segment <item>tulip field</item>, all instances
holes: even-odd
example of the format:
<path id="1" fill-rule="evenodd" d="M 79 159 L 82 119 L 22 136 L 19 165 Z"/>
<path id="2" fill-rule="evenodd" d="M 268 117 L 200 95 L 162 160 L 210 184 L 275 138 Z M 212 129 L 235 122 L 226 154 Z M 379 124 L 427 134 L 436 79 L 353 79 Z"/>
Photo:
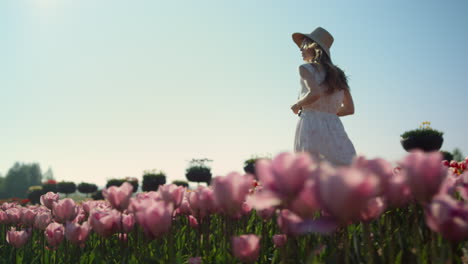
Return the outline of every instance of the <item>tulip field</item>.
<path id="1" fill-rule="evenodd" d="M 443 161 L 440 152 L 427 153 L 415 151 L 410 153 L 395 165 L 382 159 L 368 159 L 358 156 L 349 167 L 333 167 L 325 162 L 316 162 L 306 153 L 282 153 L 271 159 L 258 160 L 255 165 L 256 175 L 236 173 L 215 177 L 209 186 L 199 186 L 193 190 L 171 184 L 160 186 L 157 192 L 143 192 L 134 194 L 132 185 L 126 182 L 119 187 L 113 186 L 103 190 L 105 200 L 76 202 L 69 198 L 61 199 L 58 194 L 50 192 L 41 197 L 41 205 L 22 205 L 6 202 L 0 205 L 0 263 L 295 263 L 468 263 L 468 171 L 465 171 L 468 161 Z"/>

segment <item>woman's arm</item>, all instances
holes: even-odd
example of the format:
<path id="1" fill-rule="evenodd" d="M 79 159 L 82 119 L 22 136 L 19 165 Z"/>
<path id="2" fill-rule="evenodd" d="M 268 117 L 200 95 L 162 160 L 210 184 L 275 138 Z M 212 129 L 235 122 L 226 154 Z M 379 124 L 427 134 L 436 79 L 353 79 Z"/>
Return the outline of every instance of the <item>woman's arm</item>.
<path id="1" fill-rule="evenodd" d="M 337 114 L 339 116 L 353 115 L 355 110 L 354 108 L 354 104 L 353 99 L 350 93 L 349 89 L 345 89 L 344 92 L 343 106 L 340 108 Z"/>
<path id="2" fill-rule="evenodd" d="M 318 92 L 319 91 L 319 87 L 317 83 L 310 72 L 304 67 L 306 66 L 302 66 L 298 69 L 300 69 L 300 73 L 301 77 L 305 80 L 306 84 L 309 88 L 309 90 L 304 97 L 303 97 L 294 104 L 292 108 L 294 112 L 294 108 L 301 108 L 305 105 L 308 105 L 313 103 L 318 100 L 321 96 Z"/>

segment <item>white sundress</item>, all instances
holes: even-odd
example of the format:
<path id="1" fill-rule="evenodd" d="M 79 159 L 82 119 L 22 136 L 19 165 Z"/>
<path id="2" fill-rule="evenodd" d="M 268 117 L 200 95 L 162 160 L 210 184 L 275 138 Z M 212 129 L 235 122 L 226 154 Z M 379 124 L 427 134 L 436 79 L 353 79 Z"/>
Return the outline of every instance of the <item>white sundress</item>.
<path id="1" fill-rule="evenodd" d="M 322 95 L 318 100 L 311 104 L 303 106 L 300 118 L 297 124 L 295 136 L 294 147 L 294 152 L 307 152 L 317 159 L 325 159 L 335 166 L 346 165 L 350 165 L 356 153 L 355 149 L 347 134 L 337 113 L 342 105 L 344 96 L 344 91 L 337 91 L 331 94 L 324 94 L 327 87 L 323 82 L 326 74 L 324 71 L 318 71 L 315 67 L 310 64 L 303 64 L 311 73 L 319 87 L 319 91 L 310 91 L 313 93 L 318 93 Z M 301 78 L 301 87 L 299 99 L 305 96 L 310 90 L 304 79 Z"/>

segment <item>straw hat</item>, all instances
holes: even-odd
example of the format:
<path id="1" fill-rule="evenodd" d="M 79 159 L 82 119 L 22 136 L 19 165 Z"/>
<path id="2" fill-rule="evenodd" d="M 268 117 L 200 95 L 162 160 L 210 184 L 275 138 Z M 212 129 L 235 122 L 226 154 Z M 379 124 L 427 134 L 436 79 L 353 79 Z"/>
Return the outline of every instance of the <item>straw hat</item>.
<path id="1" fill-rule="evenodd" d="M 292 36 L 293 40 L 297 45 L 300 49 L 303 39 L 308 38 L 316 42 L 327 54 L 330 58 L 330 49 L 334 40 L 333 36 L 326 30 L 321 27 L 318 27 L 313 31 L 309 34 L 299 33 L 293 33 Z"/>

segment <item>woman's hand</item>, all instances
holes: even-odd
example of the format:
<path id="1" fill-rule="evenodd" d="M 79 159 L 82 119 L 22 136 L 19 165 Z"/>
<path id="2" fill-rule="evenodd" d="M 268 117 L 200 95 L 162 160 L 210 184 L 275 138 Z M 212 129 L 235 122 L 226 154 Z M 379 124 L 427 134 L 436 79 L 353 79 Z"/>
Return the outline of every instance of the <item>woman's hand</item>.
<path id="1" fill-rule="evenodd" d="M 301 109 L 301 108 L 297 103 L 291 106 L 291 111 L 292 109 L 293 113 L 297 115 Z"/>

